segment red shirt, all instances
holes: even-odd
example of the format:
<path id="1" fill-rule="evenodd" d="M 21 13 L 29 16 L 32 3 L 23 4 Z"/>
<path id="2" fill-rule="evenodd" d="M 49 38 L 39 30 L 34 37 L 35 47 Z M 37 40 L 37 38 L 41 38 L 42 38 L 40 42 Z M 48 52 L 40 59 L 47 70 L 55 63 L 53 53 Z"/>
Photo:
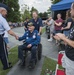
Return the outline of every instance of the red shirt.
<path id="1" fill-rule="evenodd" d="M 55 30 L 61 30 L 62 26 L 63 25 L 59 26 L 56 26 L 55 24 Z M 57 20 L 56 19 L 56 23 L 58 23 L 59 25 L 60 22 L 63 23 L 63 20 L 61 19 Z"/>

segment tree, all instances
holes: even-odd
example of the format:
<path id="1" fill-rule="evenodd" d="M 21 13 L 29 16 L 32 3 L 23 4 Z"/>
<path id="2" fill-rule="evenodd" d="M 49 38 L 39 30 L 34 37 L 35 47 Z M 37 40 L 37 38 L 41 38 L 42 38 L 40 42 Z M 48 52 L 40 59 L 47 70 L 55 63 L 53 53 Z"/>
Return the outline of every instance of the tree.
<path id="1" fill-rule="evenodd" d="M 27 18 L 31 18 L 30 12 L 29 11 L 25 9 L 24 14 L 22 14 L 22 21 L 23 21 Z"/>
<path id="2" fill-rule="evenodd" d="M 42 13 L 39 13 L 39 17 L 43 18 L 41 19 L 46 19 L 48 17 L 48 13 L 46 12 Z"/>
<path id="3" fill-rule="evenodd" d="M 39 17 L 43 18 L 41 17 L 43 17 L 43 13 L 39 13 Z"/>
<path id="4" fill-rule="evenodd" d="M 51 0 L 53 4 L 55 4 L 60 1 L 62 0 Z"/>
<path id="5" fill-rule="evenodd" d="M 2 2 L 7 5 L 9 6 L 9 11 L 7 17 L 8 17 L 7 20 L 12 22 L 16 22 L 20 21 L 20 16 L 19 7 L 20 9 L 18 2 L 18 0 L 1 0 L 0 2 Z"/>
<path id="6" fill-rule="evenodd" d="M 31 14 L 29 10 L 29 8 L 26 4 L 23 8 L 23 12 L 24 12 L 22 15 L 22 21 L 23 21 L 27 18 L 31 18 Z"/>
<path id="7" fill-rule="evenodd" d="M 48 8 L 47 13 L 50 14 L 51 12 L 50 8 Z"/>

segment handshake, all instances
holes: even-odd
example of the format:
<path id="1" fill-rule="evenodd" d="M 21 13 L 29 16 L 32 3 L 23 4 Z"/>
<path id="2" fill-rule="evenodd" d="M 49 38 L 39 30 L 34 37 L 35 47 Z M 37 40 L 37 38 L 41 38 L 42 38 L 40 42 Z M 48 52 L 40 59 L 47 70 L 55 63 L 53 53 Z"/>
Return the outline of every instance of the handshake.
<path id="1" fill-rule="evenodd" d="M 19 38 L 19 36 L 15 35 L 15 39 L 18 40 Z"/>

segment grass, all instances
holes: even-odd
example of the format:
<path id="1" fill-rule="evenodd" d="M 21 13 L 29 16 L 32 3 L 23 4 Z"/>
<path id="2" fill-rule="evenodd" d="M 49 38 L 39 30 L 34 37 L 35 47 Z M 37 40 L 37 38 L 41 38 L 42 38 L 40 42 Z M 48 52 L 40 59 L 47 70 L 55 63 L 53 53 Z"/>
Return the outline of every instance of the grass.
<path id="1" fill-rule="evenodd" d="M 17 47 L 15 47 L 11 49 L 10 52 L 9 57 L 9 61 L 13 63 L 11 64 L 14 65 L 17 63 L 18 59 L 18 52 L 16 51 L 18 51 Z M 1 61 L 0 62 L 0 75 L 6 75 L 10 70 L 11 69 L 5 70 L 1 69 L 3 68 Z"/>
<path id="2" fill-rule="evenodd" d="M 54 71 L 55 71 L 56 66 L 57 62 L 49 58 L 45 57 L 44 60 L 43 67 L 42 68 L 41 75 L 45 75 L 46 68 L 47 69 Z"/>
<path id="3" fill-rule="evenodd" d="M 43 27 L 42 30 L 42 35 L 45 31 L 45 27 Z"/>

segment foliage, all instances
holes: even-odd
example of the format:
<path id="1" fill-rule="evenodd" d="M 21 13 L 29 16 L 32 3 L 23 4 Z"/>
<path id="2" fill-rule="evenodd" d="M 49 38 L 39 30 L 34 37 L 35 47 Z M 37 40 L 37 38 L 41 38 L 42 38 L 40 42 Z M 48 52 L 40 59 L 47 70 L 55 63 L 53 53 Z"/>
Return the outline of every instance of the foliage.
<path id="1" fill-rule="evenodd" d="M 23 9 L 23 14 L 20 15 L 22 15 L 21 18 L 22 16 L 22 21 L 25 21 L 26 18 L 31 18 L 31 14 L 29 10 L 29 8 L 26 4 Z"/>
<path id="2" fill-rule="evenodd" d="M 56 4 L 58 2 L 62 0 L 51 0 L 52 2 L 52 4 Z"/>
<path id="3" fill-rule="evenodd" d="M 26 20 L 24 19 L 28 17 L 28 18 L 32 18 L 32 12 L 34 11 L 38 11 L 36 8 L 32 7 L 30 11 L 29 8 L 26 4 L 23 9 L 24 13 L 22 15 L 22 21 Z"/>
<path id="4" fill-rule="evenodd" d="M 41 75 L 45 75 L 46 69 L 48 69 L 54 71 L 55 71 L 56 66 L 57 62 L 49 58 L 45 57 L 44 60 L 44 62 L 42 68 Z"/>
<path id="5" fill-rule="evenodd" d="M 42 13 L 39 13 L 39 17 L 43 18 L 47 18 L 48 17 L 48 13 L 46 12 Z"/>
<path id="6" fill-rule="evenodd" d="M 0 0 L 0 2 L 2 2 L 7 5 L 9 6 L 9 12 L 8 10 L 7 20 L 12 22 L 16 22 L 20 21 L 20 16 L 19 7 L 20 9 L 18 2 L 18 0 Z"/>

